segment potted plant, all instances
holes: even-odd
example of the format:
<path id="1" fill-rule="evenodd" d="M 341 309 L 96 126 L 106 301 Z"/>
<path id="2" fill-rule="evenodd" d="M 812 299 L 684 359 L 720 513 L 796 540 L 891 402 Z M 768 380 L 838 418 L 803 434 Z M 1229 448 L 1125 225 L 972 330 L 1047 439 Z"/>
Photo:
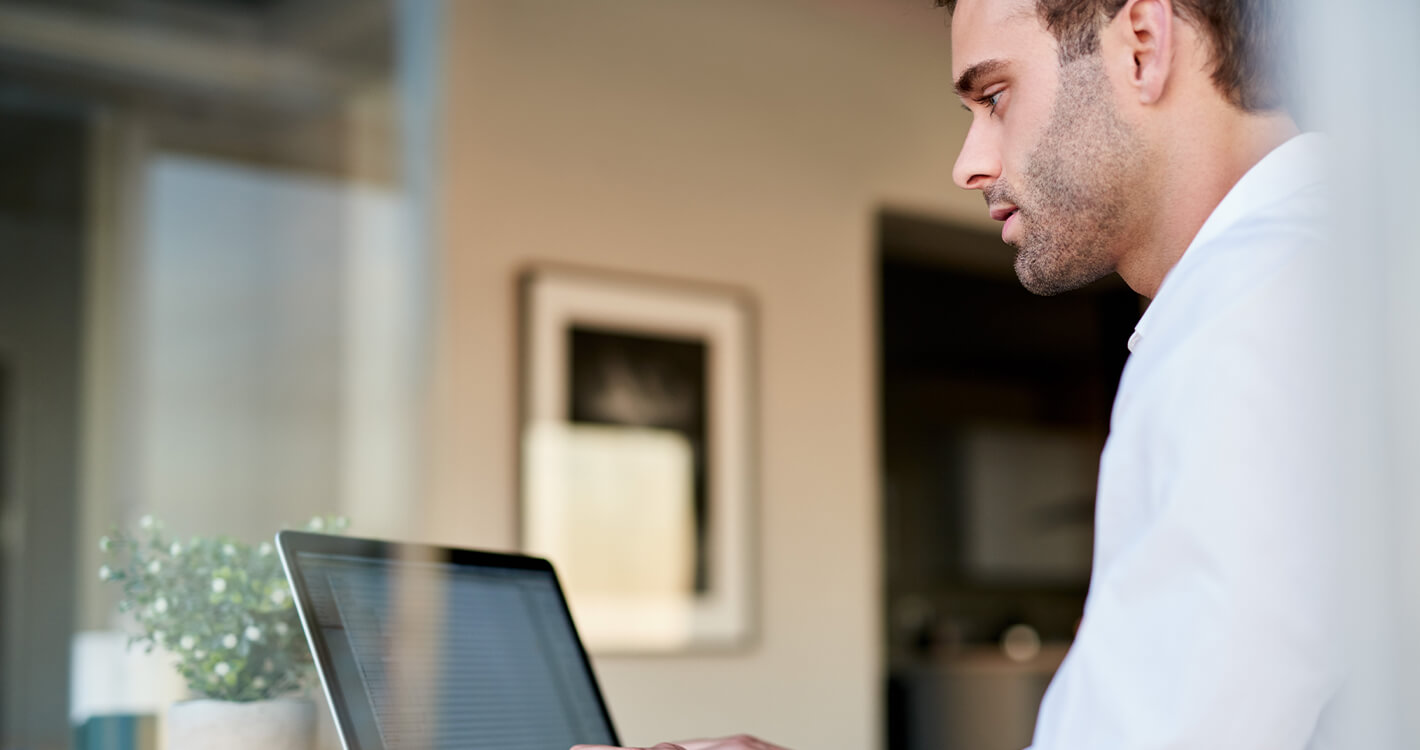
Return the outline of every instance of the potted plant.
<path id="1" fill-rule="evenodd" d="M 194 537 L 184 542 L 167 535 L 161 522 L 145 515 L 135 533 L 114 532 L 99 541 L 106 560 L 99 570 L 100 578 L 123 587 L 118 610 L 129 614 L 140 630 L 130 638 L 130 647 L 163 648 L 176 658 L 176 667 L 197 699 L 174 704 L 168 714 L 168 743 L 171 748 L 262 748 L 266 750 L 307 750 L 314 744 L 315 706 L 303 693 L 311 673 L 311 660 L 278 555 L 269 541 L 253 545 L 226 536 Z M 344 519 L 315 518 L 305 528 L 315 531 L 344 531 Z"/>

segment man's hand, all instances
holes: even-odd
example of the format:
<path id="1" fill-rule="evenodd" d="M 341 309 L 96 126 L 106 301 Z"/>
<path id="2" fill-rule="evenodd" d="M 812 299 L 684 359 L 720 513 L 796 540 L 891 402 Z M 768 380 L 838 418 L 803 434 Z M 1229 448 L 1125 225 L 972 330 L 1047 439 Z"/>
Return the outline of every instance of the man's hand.
<path id="1" fill-rule="evenodd" d="M 650 748 L 614 748 L 607 746 L 578 745 L 571 750 L 788 750 L 748 735 L 737 735 L 725 738 L 684 741 L 677 744 L 667 743 L 658 744 Z"/>

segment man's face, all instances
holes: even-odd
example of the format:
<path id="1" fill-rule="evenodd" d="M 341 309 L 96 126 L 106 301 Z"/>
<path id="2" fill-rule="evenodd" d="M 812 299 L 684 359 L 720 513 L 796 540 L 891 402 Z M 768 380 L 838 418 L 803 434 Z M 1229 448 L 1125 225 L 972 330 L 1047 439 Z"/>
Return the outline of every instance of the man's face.
<path id="1" fill-rule="evenodd" d="M 982 190 L 993 218 L 1004 221 L 1002 240 L 1018 248 L 1014 268 L 1024 287 L 1038 294 L 1054 294 L 1083 286 L 1114 271 L 1127 245 L 1146 152 L 1135 132 L 1120 117 L 1114 102 L 1114 90 L 1098 54 L 1059 65 L 1055 39 L 1037 17 L 1034 0 L 961 0 L 952 19 L 953 71 L 963 103 L 971 111 L 974 120 L 954 169 L 954 181 L 963 188 Z"/>

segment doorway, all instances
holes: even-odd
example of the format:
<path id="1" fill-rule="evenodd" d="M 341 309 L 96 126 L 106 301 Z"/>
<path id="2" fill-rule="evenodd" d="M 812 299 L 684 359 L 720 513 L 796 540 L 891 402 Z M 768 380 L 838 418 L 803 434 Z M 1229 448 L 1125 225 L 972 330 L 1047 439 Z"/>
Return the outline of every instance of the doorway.
<path id="1" fill-rule="evenodd" d="M 5 357 L 0 375 L 0 506 L 5 514 L 4 570 L 0 570 L 0 644 L 4 665 L 0 677 L 0 747 L 59 748 L 68 746 L 68 673 L 75 604 L 79 404 L 80 398 L 81 302 L 85 216 L 85 166 L 88 122 L 82 108 L 40 97 L 0 79 L 0 201 L 0 350 Z"/>
<path id="2" fill-rule="evenodd" d="M 1014 277 L 1012 251 L 992 235 L 920 217 L 890 214 L 879 221 L 880 426 L 889 672 L 889 750 L 1007 750 L 1028 746 L 1040 698 L 1064 655 L 1083 610 L 1092 553 L 1095 481 L 1114 394 L 1127 356 L 1126 343 L 1141 310 L 1139 298 L 1116 277 L 1068 294 L 1043 299 L 1026 292 Z"/>

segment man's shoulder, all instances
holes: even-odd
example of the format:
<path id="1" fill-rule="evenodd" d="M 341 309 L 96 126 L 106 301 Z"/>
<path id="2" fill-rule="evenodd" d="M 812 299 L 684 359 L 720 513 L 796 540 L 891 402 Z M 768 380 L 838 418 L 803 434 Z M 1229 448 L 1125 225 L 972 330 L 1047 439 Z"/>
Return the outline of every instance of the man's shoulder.
<path id="1" fill-rule="evenodd" d="M 1325 193 L 1318 188 L 1296 192 L 1283 201 L 1274 201 L 1240 218 L 1193 249 L 1199 253 L 1190 264 L 1180 264 L 1148 311 L 1148 329 L 1130 360 L 1133 383 L 1152 391 L 1190 391 L 1205 380 L 1199 374 L 1207 372 L 1226 377 L 1271 373 L 1278 376 L 1318 366 L 1325 360 L 1314 333 L 1325 324 L 1328 303 L 1338 296 L 1328 292 L 1329 244 Z"/>
<path id="2" fill-rule="evenodd" d="M 1232 298 L 1248 287 L 1263 284 L 1268 275 L 1291 263 L 1306 262 L 1309 256 L 1319 256 L 1330 226 L 1329 215 L 1333 205 L 1325 170 L 1325 139 L 1318 134 L 1306 134 L 1293 138 L 1272 151 L 1242 177 L 1215 208 L 1163 284 L 1159 295 L 1190 300 L 1200 298 L 1214 305 L 1219 298 Z"/>
<path id="3" fill-rule="evenodd" d="M 1164 339 L 1185 336 L 1189 329 L 1205 327 L 1211 320 L 1230 317 L 1246 312 L 1257 315 L 1260 307 L 1274 311 L 1266 317 L 1284 325 L 1290 306 L 1303 304 L 1309 294 L 1322 294 L 1326 283 L 1330 227 L 1327 216 L 1330 205 L 1323 185 L 1313 185 L 1294 190 L 1281 199 L 1262 204 L 1188 250 L 1183 261 L 1171 273 L 1154 305 L 1158 307 L 1151 334 Z"/>

